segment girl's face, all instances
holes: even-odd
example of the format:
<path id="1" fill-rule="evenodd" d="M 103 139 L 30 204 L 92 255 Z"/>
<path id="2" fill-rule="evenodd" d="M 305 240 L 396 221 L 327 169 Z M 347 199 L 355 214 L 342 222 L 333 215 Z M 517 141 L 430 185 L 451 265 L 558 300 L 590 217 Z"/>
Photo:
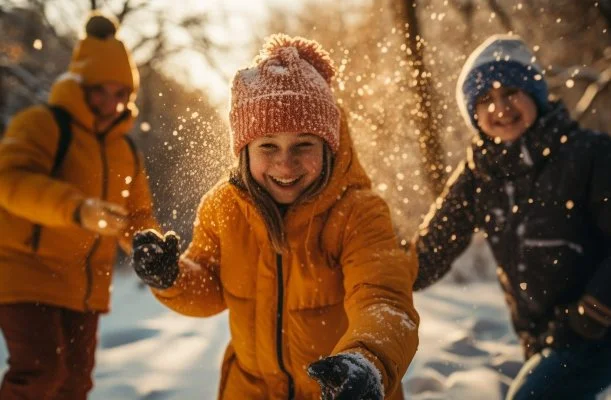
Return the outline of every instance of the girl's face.
<path id="1" fill-rule="evenodd" d="M 248 144 L 250 172 L 255 181 L 267 191 L 278 204 L 291 204 L 321 175 L 323 164 L 323 152 L 324 142 L 320 137 L 306 133 L 299 134 L 289 133 L 280 133 L 257 138 Z"/>
<path id="2" fill-rule="evenodd" d="M 486 94 L 477 99 L 475 108 L 478 125 L 485 134 L 493 138 L 498 138 L 502 141 L 513 141 L 517 139 L 534 123 L 537 118 L 537 108 L 532 98 L 523 91 L 516 88 L 499 86 L 492 89 Z"/>

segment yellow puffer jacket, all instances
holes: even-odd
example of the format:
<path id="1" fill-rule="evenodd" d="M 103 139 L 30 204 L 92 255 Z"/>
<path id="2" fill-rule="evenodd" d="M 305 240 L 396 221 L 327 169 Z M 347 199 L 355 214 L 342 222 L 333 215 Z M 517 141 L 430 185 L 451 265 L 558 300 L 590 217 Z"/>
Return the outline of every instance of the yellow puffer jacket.
<path id="1" fill-rule="evenodd" d="M 72 138 L 57 178 L 51 178 L 50 174 L 58 146 L 59 130 L 50 110 L 44 106 L 34 106 L 16 115 L 12 120 L 0 144 L 0 303 L 38 302 L 80 310 L 108 311 L 112 269 L 118 238 L 100 237 L 81 228 L 74 223 L 73 215 L 80 202 L 87 197 L 99 198 L 122 205 L 128 209 L 130 220 L 129 229 L 120 238 L 125 246 L 130 246 L 132 231 L 158 226 L 152 214 L 151 198 L 141 156 L 134 153 L 125 136 L 134 122 L 128 110 L 121 120 L 103 136 L 93 132 L 94 117 L 86 105 L 80 84 L 68 75 L 53 85 L 48 104 L 62 107 L 72 115 Z M 42 226 L 37 235 L 35 225 Z"/>
<path id="2" fill-rule="evenodd" d="M 306 367 L 321 357 L 344 352 L 359 352 L 373 362 L 382 374 L 387 399 L 403 399 L 400 382 L 417 349 L 419 317 L 413 305 L 411 288 L 417 273 L 417 260 L 399 249 L 386 203 L 370 190 L 370 182 L 357 159 L 351 145 L 347 127 L 343 120 L 340 146 L 330 182 L 323 192 L 310 202 L 289 208 L 284 219 L 290 249 L 280 256 L 276 254 L 270 244 L 263 220 L 248 195 L 229 182 L 222 183 L 203 197 L 194 226 L 193 240 L 180 260 L 181 273 L 173 288 L 153 291 L 161 302 L 180 313 L 193 316 L 209 316 L 228 309 L 232 340 L 225 355 L 219 392 L 219 399 L 288 399 L 289 385 L 293 385 L 296 399 L 320 399 L 319 385 L 307 376 Z"/>

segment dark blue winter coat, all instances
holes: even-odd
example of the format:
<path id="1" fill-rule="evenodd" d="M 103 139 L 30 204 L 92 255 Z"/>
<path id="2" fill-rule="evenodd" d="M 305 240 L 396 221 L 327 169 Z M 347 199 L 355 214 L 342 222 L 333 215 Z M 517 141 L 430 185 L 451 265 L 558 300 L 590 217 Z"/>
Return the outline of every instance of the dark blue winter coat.
<path id="1" fill-rule="evenodd" d="M 421 289 L 435 282 L 449 271 L 452 263 L 468 246 L 473 232 L 482 230 L 489 243 L 498 264 L 497 273 L 511 312 L 512 321 L 528 356 L 551 342 L 546 334 L 551 326 L 563 326 L 561 313 L 566 305 L 580 302 L 589 316 L 607 326 L 611 323 L 611 136 L 582 129 L 569 116 L 563 105 L 553 104 L 550 111 L 544 115 L 518 140 L 510 144 L 496 144 L 484 135 L 475 137 L 465 160 L 461 163 L 448 183 L 440 199 L 433 205 L 420 230 L 417 245 L 420 267 L 415 289 Z M 582 340 L 578 335 L 564 334 L 564 341 Z"/>

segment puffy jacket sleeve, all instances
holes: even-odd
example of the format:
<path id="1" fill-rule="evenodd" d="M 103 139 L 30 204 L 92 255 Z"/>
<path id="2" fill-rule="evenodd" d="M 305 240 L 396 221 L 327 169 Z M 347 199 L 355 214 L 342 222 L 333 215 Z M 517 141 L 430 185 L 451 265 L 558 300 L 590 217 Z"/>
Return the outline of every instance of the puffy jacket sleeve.
<path id="1" fill-rule="evenodd" d="M 182 314 L 201 317 L 211 316 L 226 309 L 220 277 L 220 266 L 221 256 L 218 230 L 220 226 L 218 216 L 224 202 L 219 190 L 214 190 L 203 198 L 198 209 L 193 231 L 193 239 L 185 252 L 181 255 L 179 263 L 180 273 L 175 283 L 171 288 L 164 290 L 151 289 L 157 298 L 168 307 Z"/>
<path id="2" fill-rule="evenodd" d="M 51 113 L 43 107 L 39 106 L 25 110 L 13 118 L 0 144 L 0 206 L 15 215 L 45 226 L 66 226 L 74 224 L 73 215 L 84 196 L 76 187 L 66 182 L 55 179 L 50 176 L 58 145 L 59 131 Z"/>
<path id="3" fill-rule="evenodd" d="M 414 285 L 414 290 L 419 290 L 427 287 L 439 280 L 450 270 L 453 262 L 467 247 L 473 234 L 475 226 L 475 211 L 473 195 L 475 192 L 473 172 L 468 168 L 467 162 L 462 162 L 449 179 L 442 194 L 431 206 L 429 211 L 419 229 L 418 236 L 414 239 L 419 263 L 419 269 L 418 276 Z"/>
<path id="4" fill-rule="evenodd" d="M 127 207 L 129 215 L 129 223 L 126 230 L 122 236 L 121 241 L 121 246 L 127 250 L 131 250 L 132 237 L 136 232 L 147 229 L 155 229 L 160 232 L 159 225 L 153 213 L 153 205 L 148 178 L 142 154 L 138 152 L 136 157 L 139 157 L 138 168 L 138 172 L 135 174 L 128 199 Z"/>
<path id="5" fill-rule="evenodd" d="M 417 262 L 414 254 L 407 253 L 401 250 L 393 230 L 390 214 L 386 203 L 380 198 L 369 191 L 360 191 L 355 195 L 354 206 L 348 219 L 344 234 L 340 262 L 344 277 L 345 298 L 344 303 L 349 325 L 347 330 L 334 349 L 333 354 L 344 352 L 359 352 L 373 362 L 381 373 L 386 394 L 390 395 L 400 386 L 400 382 L 417 349 L 419 317 L 413 305 L 412 288 L 417 272 Z"/>
<path id="6" fill-rule="evenodd" d="M 599 137 L 600 142 L 593 146 L 595 152 L 593 159 L 589 199 L 589 208 L 592 219 L 596 224 L 598 229 L 602 233 L 603 248 L 606 253 L 606 257 L 599 265 L 593 277 L 587 286 L 586 291 L 581 300 L 581 304 L 586 314 L 608 328 L 611 326 L 611 282 L 611 138 L 602 133 Z"/>

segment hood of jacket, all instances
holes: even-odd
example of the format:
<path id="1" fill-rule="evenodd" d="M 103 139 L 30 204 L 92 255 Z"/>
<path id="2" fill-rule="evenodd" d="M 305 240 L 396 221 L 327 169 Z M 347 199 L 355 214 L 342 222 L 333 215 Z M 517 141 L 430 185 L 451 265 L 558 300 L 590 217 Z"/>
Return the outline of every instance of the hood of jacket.
<path id="1" fill-rule="evenodd" d="M 53 84 L 49 96 L 48 103 L 53 106 L 59 106 L 69 112 L 73 119 L 74 123 L 78 124 L 81 128 L 94 134 L 95 115 L 92 112 L 86 102 L 85 95 L 82 85 L 82 80 L 79 75 L 69 72 L 60 76 Z M 131 102 L 126 105 L 126 109 L 118 118 L 114 124 L 106 134 L 107 137 L 121 136 L 127 134 L 133 127 L 134 118 L 137 114 L 137 109 L 134 103 Z"/>

